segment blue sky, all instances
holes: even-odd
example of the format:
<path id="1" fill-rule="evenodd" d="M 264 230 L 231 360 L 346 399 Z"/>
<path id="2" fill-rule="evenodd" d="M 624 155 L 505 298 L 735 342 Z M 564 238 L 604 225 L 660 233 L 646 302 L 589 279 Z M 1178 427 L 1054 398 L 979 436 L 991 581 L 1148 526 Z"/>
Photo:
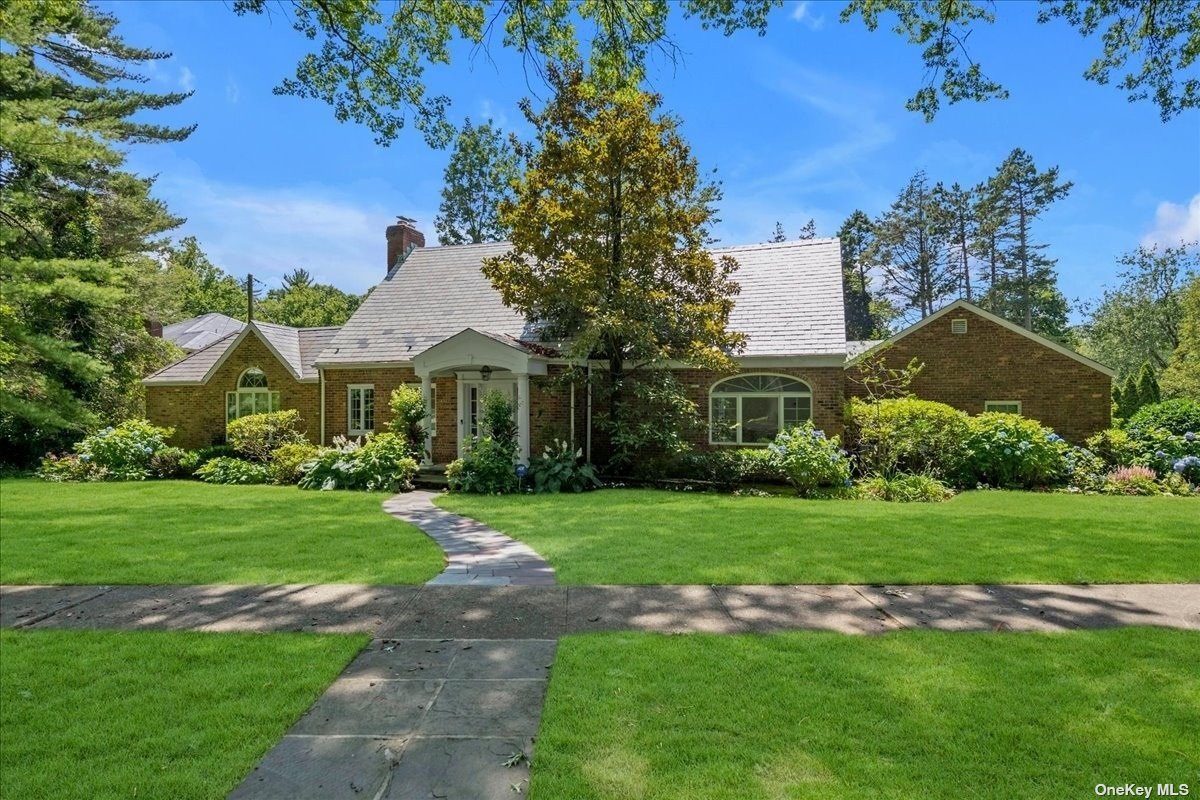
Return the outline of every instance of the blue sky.
<path id="1" fill-rule="evenodd" d="M 649 81 L 682 124 L 702 168 L 715 170 L 725 189 L 717 235 L 725 245 L 764 241 L 778 219 L 793 236 L 811 216 L 822 236 L 831 236 L 855 207 L 873 216 L 885 209 L 915 170 L 924 168 L 932 179 L 972 184 L 986 177 L 1015 146 L 1028 150 L 1042 169 L 1056 164 L 1075 189 L 1046 215 L 1037 232 L 1058 262 L 1062 288 L 1070 299 L 1093 297 L 1115 281 L 1116 256 L 1141 244 L 1200 238 L 1200 112 L 1194 110 L 1163 124 L 1151 103 L 1129 104 L 1120 90 L 1087 82 L 1080 76 L 1100 46 L 1059 23 L 1036 25 L 1034 3 L 999 3 L 1000 22 L 971 35 L 972 54 L 1012 93 L 1009 100 L 946 106 L 932 124 L 902 106 L 923 80 L 919 53 L 896 36 L 836 20 L 842 3 L 796 2 L 774 12 L 765 38 L 744 31 L 729 38 L 680 20 L 674 29 L 685 58 L 677 65 L 657 62 Z M 186 104 L 157 116 L 165 121 L 200 124 L 187 142 L 134 148 L 129 161 L 135 171 L 159 175 L 156 194 L 188 221 L 178 235 L 195 234 L 216 262 L 234 274 L 251 271 L 270 282 L 298 265 L 347 290 L 362 292 L 384 275 L 384 229 L 399 213 L 416 219 L 431 241 L 446 153 L 430 150 L 416 131 L 407 131 L 391 147 L 379 147 L 365 128 L 336 122 L 330 109 L 318 101 L 272 95 L 271 88 L 293 71 L 305 43 L 278 9 L 269 17 L 238 17 L 223 2 L 127 2 L 102 3 L 122 20 L 118 30 L 132 43 L 174 53 L 150 71 L 152 88 L 195 90 Z M 521 96 L 546 93 L 539 83 L 527 83 L 517 58 L 501 52 L 492 61 L 459 48 L 454 65 L 430 70 L 430 87 L 453 98 L 451 120 L 490 118 L 519 134 L 527 132 L 516 105 Z"/>

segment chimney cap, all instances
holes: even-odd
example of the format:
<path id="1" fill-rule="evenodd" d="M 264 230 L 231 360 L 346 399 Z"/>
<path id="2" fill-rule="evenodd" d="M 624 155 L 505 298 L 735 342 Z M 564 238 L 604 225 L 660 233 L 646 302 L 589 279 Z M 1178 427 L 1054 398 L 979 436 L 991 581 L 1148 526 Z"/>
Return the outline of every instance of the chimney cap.
<path id="1" fill-rule="evenodd" d="M 397 219 L 397 224 L 412 227 L 414 226 L 416 221 L 415 219 L 400 215 L 398 215 L 396 219 Z"/>

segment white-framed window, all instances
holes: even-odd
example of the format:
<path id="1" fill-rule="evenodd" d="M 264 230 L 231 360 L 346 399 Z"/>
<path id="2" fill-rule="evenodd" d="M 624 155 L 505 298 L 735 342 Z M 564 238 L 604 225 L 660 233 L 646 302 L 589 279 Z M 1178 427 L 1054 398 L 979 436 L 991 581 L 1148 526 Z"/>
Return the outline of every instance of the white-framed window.
<path id="1" fill-rule="evenodd" d="M 226 423 L 243 416 L 279 410 L 279 392 L 270 390 L 265 373 L 259 367 L 250 367 L 241 373 L 235 390 L 226 393 Z"/>
<path id="2" fill-rule="evenodd" d="M 989 400 L 984 402 L 984 412 L 990 412 L 1018 414 L 1022 414 L 1022 402 L 1018 400 Z"/>
<path id="3" fill-rule="evenodd" d="M 374 386 L 370 384 L 353 384 L 348 386 L 348 434 L 353 435 L 361 435 L 374 433 Z"/>
<path id="4" fill-rule="evenodd" d="M 428 421 L 430 436 L 437 437 L 437 417 L 436 413 L 437 403 L 437 384 L 431 381 L 430 388 L 430 404 L 427 413 L 429 414 Z M 421 391 L 422 387 L 419 382 L 414 384 L 405 384 L 409 387 Z"/>
<path id="5" fill-rule="evenodd" d="M 790 376 L 763 374 L 737 375 L 718 382 L 710 390 L 710 413 L 709 440 L 711 444 L 752 445 L 764 445 L 770 443 L 781 430 L 797 425 L 811 418 L 812 394 L 808 384 Z"/>

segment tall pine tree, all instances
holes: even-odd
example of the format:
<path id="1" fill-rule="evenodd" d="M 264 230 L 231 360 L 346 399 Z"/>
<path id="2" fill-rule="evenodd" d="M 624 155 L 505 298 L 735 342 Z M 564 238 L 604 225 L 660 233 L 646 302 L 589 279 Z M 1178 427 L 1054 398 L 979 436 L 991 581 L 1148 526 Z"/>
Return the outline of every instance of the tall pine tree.
<path id="1" fill-rule="evenodd" d="M 855 210 L 844 222 L 838 233 L 841 249 L 846 336 L 848 340 L 866 340 L 880 335 L 879 326 L 872 312 L 871 281 L 869 255 L 874 238 L 874 229 L 871 221 L 863 211 Z"/>
<path id="2" fill-rule="evenodd" d="M 921 319 L 932 313 L 956 288 L 956 279 L 945 258 L 948 237 L 940 222 L 934 194 L 923 171 L 917 171 L 889 209 L 874 223 L 875 239 L 869 251 L 871 261 L 880 265 L 884 275 L 886 289 L 901 313 L 915 311 Z"/>

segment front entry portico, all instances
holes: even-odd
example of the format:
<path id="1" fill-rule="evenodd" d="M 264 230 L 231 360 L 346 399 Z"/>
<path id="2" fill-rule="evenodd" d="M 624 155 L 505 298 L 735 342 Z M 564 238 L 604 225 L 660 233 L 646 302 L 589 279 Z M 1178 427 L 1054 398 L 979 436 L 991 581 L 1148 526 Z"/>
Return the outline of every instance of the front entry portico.
<path id="1" fill-rule="evenodd" d="M 462 454 L 465 447 L 478 432 L 479 401 L 488 390 L 512 392 L 515 407 L 520 462 L 528 464 L 530 454 L 530 377 L 547 375 L 546 357 L 537 354 L 515 338 L 466 329 L 426 349 L 413 358 L 413 369 L 421 381 L 423 396 L 428 408 L 432 403 L 432 378 L 454 374 L 457 380 L 458 454 Z M 427 434 L 426 453 L 431 452 L 431 442 Z"/>

